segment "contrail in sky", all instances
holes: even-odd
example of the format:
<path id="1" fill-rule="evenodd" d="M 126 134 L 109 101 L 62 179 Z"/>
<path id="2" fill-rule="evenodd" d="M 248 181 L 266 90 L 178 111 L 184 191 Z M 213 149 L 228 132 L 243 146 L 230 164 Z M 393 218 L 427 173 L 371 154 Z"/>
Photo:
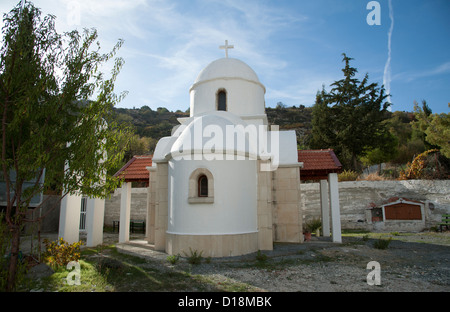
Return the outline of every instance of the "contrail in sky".
<path id="1" fill-rule="evenodd" d="M 391 0 L 389 0 L 389 15 L 391 22 L 391 23 L 388 34 L 388 57 L 385 66 L 384 71 L 383 84 L 385 88 L 387 94 L 390 94 L 391 71 L 390 63 L 391 61 L 391 41 L 394 24 L 394 20 L 392 3 Z M 389 95 L 387 99 L 389 103 L 390 102 L 391 102 L 390 96 Z"/>

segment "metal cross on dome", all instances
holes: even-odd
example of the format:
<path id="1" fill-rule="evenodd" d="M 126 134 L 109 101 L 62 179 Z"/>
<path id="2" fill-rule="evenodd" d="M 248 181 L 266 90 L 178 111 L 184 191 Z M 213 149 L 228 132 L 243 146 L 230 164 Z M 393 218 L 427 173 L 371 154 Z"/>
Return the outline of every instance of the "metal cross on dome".
<path id="1" fill-rule="evenodd" d="M 234 48 L 234 45 L 228 45 L 228 40 L 225 40 L 225 45 L 223 45 L 219 46 L 220 49 L 224 49 L 225 51 L 226 58 L 228 58 L 228 49 L 230 49 Z"/>

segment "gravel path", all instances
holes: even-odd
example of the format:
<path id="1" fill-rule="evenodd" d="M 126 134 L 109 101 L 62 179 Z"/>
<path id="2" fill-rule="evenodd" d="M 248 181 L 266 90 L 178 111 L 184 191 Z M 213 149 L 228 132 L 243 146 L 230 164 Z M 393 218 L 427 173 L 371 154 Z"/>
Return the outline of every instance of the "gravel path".
<path id="1" fill-rule="evenodd" d="M 176 265 L 177 269 L 189 270 L 191 274 L 198 274 L 220 282 L 239 282 L 251 285 L 248 290 L 253 291 L 288 292 L 362 292 L 450 292 L 450 232 L 431 236 L 417 234 L 400 238 L 404 241 L 392 240 L 388 248 L 383 250 L 374 248 L 375 239 L 364 240 L 360 238 L 344 237 L 342 244 L 332 243 L 325 239 L 317 239 L 301 244 L 275 244 L 274 251 L 264 252 L 268 259 L 262 262 L 256 262 L 256 254 L 237 257 L 211 259 L 199 265 L 189 265 L 185 258 Z M 167 266 L 166 254 L 143 248 L 138 248 L 134 245 L 121 245 L 117 248 L 123 252 L 150 258 L 159 261 L 162 266 Z M 368 285 L 367 276 L 374 269 L 367 269 L 367 264 L 371 261 L 377 261 L 380 265 L 380 285 Z M 425 243 L 411 242 L 415 240 Z"/>

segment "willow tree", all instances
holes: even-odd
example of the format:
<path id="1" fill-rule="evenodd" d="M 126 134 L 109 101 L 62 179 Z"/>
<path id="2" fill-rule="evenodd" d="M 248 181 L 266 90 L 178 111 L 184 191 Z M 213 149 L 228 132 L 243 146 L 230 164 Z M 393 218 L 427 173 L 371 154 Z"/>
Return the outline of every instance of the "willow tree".
<path id="1" fill-rule="evenodd" d="M 124 131 L 112 118 L 113 108 L 126 93 L 114 94 L 114 84 L 124 61 L 115 55 L 123 43 L 120 39 L 110 52 L 101 53 L 96 30 L 72 31 L 60 35 L 55 28 L 55 17 L 50 15 L 42 17 L 40 10 L 28 2 L 23 2 L 4 15 L 3 40 L 0 58 L 0 111 L 1 125 L 0 146 L 2 178 L 6 187 L 6 207 L 3 218 L 11 237 L 10 256 L 6 290 L 14 290 L 16 281 L 20 233 L 25 222 L 32 222 L 33 209 L 29 209 L 31 198 L 44 190 L 56 186 L 62 190 L 61 196 L 81 192 L 89 196 L 105 198 L 120 182 L 104 173 L 116 166 L 123 156 L 123 151 L 119 150 L 117 142 Z M 99 69 L 109 61 L 113 62 L 111 74 L 106 77 Z M 27 180 L 35 182 L 24 187 Z M 45 172 L 44 183 L 39 183 Z"/>
<path id="2" fill-rule="evenodd" d="M 358 169 L 358 159 L 372 150 L 383 146 L 383 141 L 387 135 L 387 129 L 383 122 L 386 117 L 386 113 L 390 103 L 386 101 L 387 95 L 383 86 L 379 87 L 377 83 L 370 83 L 367 73 L 361 81 L 355 77 L 358 70 L 350 65 L 351 58 L 343 54 L 343 61 L 345 65 L 342 71 L 345 77 L 331 84 L 331 89 L 328 93 L 324 87 L 321 92 L 317 93 L 315 106 L 313 106 L 312 137 L 310 144 L 312 148 L 333 148 L 340 160 L 346 168 Z"/>

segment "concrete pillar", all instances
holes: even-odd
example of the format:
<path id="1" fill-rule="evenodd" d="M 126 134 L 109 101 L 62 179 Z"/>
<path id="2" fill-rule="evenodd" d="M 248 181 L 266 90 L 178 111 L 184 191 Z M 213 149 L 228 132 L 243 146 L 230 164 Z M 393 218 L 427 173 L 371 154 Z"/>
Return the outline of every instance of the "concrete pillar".
<path id="1" fill-rule="evenodd" d="M 86 246 L 90 247 L 94 247 L 103 243 L 103 230 L 104 220 L 105 200 L 97 198 L 88 198 L 87 202 L 86 217 L 86 223 L 87 239 Z"/>
<path id="2" fill-rule="evenodd" d="M 129 233 L 130 215 L 131 193 L 131 183 L 127 182 L 122 183 L 121 196 L 120 213 L 119 236 L 119 243 L 123 243 L 129 241 Z"/>
<path id="3" fill-rule="evenodd" d="M 63 238 L 67 242 L 71 244 L 79 241 L 79 227 L 80 223 L 81 201 L 82 195 L 74 195 L 66 194 L 61 201 L 61 205 L 59 227 L 59 232 L 58 234 L 59 238 Z"/>
<path id="4" fill-rule="evenodd" d="M 337 173 L 331 173 L 328 175 L 329 185 L 330 202 L 331 212 L 332 236 L 332 241 L 334 242 L 341 243 L 342 241 L 341 231 L 340 210 L 339 198 L 338 183 Z"/>
<path id="5" fill-rule="evenodd" d="M 330 212 L 329 193 L 328 184 L 327 180 L 320 180 L 320 200 L 321 204 L 322 222 L 322 235 L 325 237 L 330 237 Z"/>

